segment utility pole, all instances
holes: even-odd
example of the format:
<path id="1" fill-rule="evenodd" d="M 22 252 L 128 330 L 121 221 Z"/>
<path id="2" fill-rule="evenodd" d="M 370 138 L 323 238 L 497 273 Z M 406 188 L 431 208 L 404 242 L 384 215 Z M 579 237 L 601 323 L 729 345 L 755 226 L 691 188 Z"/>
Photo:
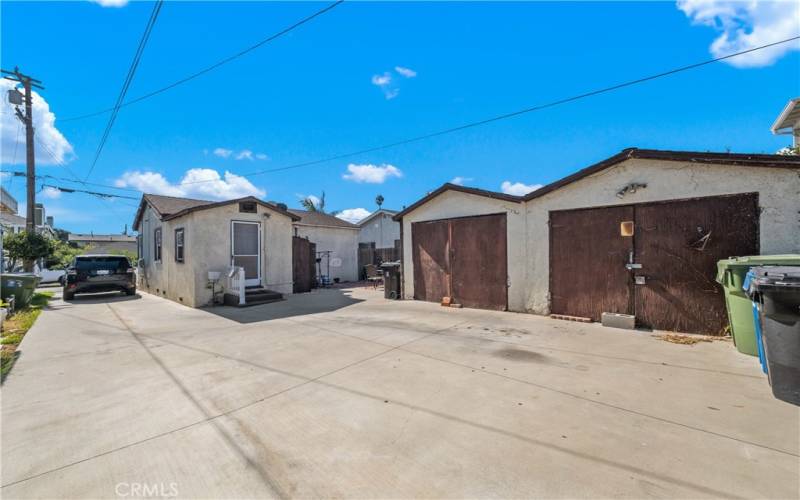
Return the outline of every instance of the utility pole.
<path id="1" fill-rule="evenodd" d="M 26 232 L 31 233 L 35 232 L 35 165 L 34 142 L 34 132 L 32 110 L 32 88 L 44 89 L 40 81 L 22 73 L 15 66 L 14 71 L 0 70 L 4 74 L 4 78 L 22 84 L 25 92 L 22 96 L 16 88 L 9 89 L 8 96 L 9 101 L 15 105 L 16 116 L 22 121 L 26 129 L 26 162 L 27 166 L 26 173 L 27 182 L 26 189 L 27 195 Z M 32 271 L 32 262 L 25 262 L 25 271 Z M 25 110 L 24 115 L 19 106 L 24 103 Z"/>

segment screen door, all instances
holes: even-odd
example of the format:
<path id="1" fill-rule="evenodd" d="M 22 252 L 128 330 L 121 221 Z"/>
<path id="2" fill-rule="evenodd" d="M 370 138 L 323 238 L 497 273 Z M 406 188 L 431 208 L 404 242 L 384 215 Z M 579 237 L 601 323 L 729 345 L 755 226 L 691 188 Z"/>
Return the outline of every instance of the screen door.
<path id="1" fill-rule="evenodd" d="M 232 265 L 244 268 L 246 286 L 260 285 L 261 281 L 260 262 L 261 264 L 260 251 L 260 223 L 256 222 L 241 222 L 233 221 L 231 230 L 232 232 Z"/>

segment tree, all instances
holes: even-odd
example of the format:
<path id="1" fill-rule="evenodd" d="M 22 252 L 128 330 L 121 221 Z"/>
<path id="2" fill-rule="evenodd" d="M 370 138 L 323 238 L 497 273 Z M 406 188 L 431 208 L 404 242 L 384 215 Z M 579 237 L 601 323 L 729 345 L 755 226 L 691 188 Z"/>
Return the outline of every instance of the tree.
<path id="1" fill-rule="evenodd" d="M 33 262 L 39 259 L 50 257 L 54 250 L 54 242 L 40 234 L 34 232 L 20 231 L 20 232 L 6 235 L 3 241 L 3 247 L 8 253 L 10 261 L 9 268 L 13 270 L 19 260 L 23 261 L 27 271 L 32 270 Z"/>
<path id="2" fill-rule="evenodd" d="M 311 196 L 301 199 L 300 203 L 304 209 L 310 212 L 316 212 L 324 214 L 335 215 L 339 212 L 335 211 L 327 212 L 325 208 L 325 192 L 323 191 L 320 198 L 312 197 Z"/>
<path id="3" fill-rule="evenodd" d="M 88 245 L 84 247 L 81 247 L 75 244 L 71 244 L 64 241 L 55 241 L 53 247 L 53 252 L 50 257 L 46 259 L 46 267 L 49 269 L 66 269 L 71 263 L 76 256 L 90 252 L 92 246 Z"/>
<path id="4" fill-rule="evenodd" d="M 376 197 L 375 201 L 379 209 L 379 211 L 384 201 L 384 197 L 380 194 L 379 193 Z"/>

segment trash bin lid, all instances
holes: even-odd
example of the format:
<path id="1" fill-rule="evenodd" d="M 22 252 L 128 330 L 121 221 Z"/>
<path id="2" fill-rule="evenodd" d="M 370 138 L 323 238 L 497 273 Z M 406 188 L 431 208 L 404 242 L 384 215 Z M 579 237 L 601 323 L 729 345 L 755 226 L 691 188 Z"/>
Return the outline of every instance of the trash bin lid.
<path id="1" fill-rule="evenodd" d="M 767 265 L 781 265 L 800 266 L 800 254 L 781 254 L 779 255 L 760 255 L 731 257 L 727 259 L 719 260 L 717 264 L 718 272 L 716 278 L 717 282 L 724 283 L 724 274 L 727 269 L 732 268 L 746 268 Z"/>
<path id="2" fill-rule="evenodd" d="M 393 262 L 385 262 L 380 265 L 380 267 L 388 268 L 391 267 L 399 267 L 400 265 L 400 261 L 395 261 Z"/>
<path id="3" fill-rule="evenodd" d="M 766 288 L 782 288 L 786 287 L 800 289 L 800 265 L 798 266 L 764 266 L 756 267 L 751 270 L 754 276 L 752 285 L 757 290 L 763 290 Z"/>

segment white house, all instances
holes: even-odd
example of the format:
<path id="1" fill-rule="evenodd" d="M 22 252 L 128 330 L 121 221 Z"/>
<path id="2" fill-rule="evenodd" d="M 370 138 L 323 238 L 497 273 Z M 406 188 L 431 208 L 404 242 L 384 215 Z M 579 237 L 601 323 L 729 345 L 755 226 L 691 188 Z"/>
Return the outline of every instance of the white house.
<path id="1" fill-rule="evenodd" d="M 661 151 L 631 148 L 521 197 L 446 184 L 394 216 L 402 224 L 403 266 L 403 297 L 437 302 L 447 295 L 464 306 L 599 319 L 603 311 L 635 315 L 640 324 L 660 329 L 716 334 L 727 323 L 722 294 L 714 280 L 717 260 L 733 255 L 800 253 L 800 156 Z"/>
<path id="2" fill-rule="evenodd" d="M 355 281 L 359 280 L 359 274 L 357 262 L 357 254 L 359 227 L 346 221 L 325 213 L 293 209 L 288 210 L 298 219 L 293 223 L 294 235 L 307 239 L 316 245 L 317 258 L 320 259 L 318 272 L 319 276 L 329 276 L 331 281 L 338 279 L 340 282 Z"/>
<path id="3" fill-rule="evenodd" d="M 396 241 L 400 239 L 400 224 L 396 221 L 393 218 L 397 211 L 385 209 L 379 209 L 356 223 L 359 228 L 358 242 L 361 244 L 374 244 L 373 246 L 378 249 L 395 247 Z"/>
<path id="4" fill-rule="evenodd" d="M 224 287 L 226 299 L 238 303 L 237 296 L 241 293 L 246 304 L 262 303 L 278 299 L 284 294 L 292 293 L 292 223 L 300 218 L 278 206 L 250 197 L 218 202 L 147 194 L 142 197 L 132 228 L 139 233 L 139 288 L 193 307 L 205 306 L 211 303 L 212 291 L 209 285 L 209 272 L 221 273 L 218 286 Z"/>

